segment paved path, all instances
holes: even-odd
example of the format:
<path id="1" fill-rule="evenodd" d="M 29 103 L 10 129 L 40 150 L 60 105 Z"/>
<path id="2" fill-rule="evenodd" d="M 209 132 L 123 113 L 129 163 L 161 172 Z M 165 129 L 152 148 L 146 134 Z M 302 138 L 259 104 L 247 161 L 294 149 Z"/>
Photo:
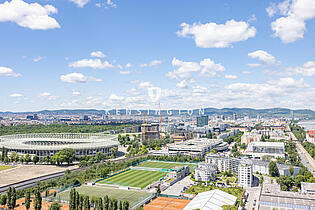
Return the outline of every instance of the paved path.
<path id="1" fill-rule="evenodd" d="M 302 164 L 306 167 L 307 167 L 310 172 L 315 176 L 315 161 L 305 149 L 292 132 L 290 132 L 290 134 L 292 138 L 292 140 L 296 142 L 297 147 L 297 151 L 301 159 Z"/>
<path id="2" fill-rule="evenodd" d="M 179 181 L 173 185 L 168 188 L 164 191 L 161 193 L 164 194 L 171 195 L 180 196 L 180 195 L 182 192 L 183 188 L 188 186 L 194 183 L 195 182 L 190 179 L 190 176 L 186 176 L 185 178 Z"/>

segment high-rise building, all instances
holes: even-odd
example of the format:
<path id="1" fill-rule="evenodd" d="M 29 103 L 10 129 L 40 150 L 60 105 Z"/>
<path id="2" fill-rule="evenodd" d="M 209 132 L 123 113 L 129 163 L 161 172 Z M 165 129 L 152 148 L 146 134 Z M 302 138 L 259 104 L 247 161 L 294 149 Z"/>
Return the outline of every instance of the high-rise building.
<path id="1" fill-rule="evenodd" d="M 291 110 L 291 120 L 294 121 L 294 112 L 295 111 Z"/>
<path id="2" fill-rule="evenodd" d="M 233 113 L 233 120 L 236 121 L 237 119 L 237 114 L 235 113 Z"/>
<path id="3" fill-rule="evenodd" d="M 39 119 L 37 114 L 34 114 L 33 119 L 34 120 L 38 120 Z"/>
<path id="4" fill-rule="evenodd" d="M 141 128 L 142 136 L 142 141 L 146 140 L 159 139 L 160 139 L 160 124 L 158 123 L 152 123 L 148 124 L 142 124 Z"/>
<path id="5" fill-rule="evenodd" d="M 253 183 L 253 166 L 251 161 L 247 160 L 248 161 L 242 161 L 239 166 L 238 169 L 238 178 L 239 186 L 244 187 L 252 187 Z"/>
<path id="6" fill-rule="evenodd" d="M 197 127 L 202 127 L 208 125 L 208 116 L 206 115 L 204 116 L 198 116 L 197 119 Z"/>

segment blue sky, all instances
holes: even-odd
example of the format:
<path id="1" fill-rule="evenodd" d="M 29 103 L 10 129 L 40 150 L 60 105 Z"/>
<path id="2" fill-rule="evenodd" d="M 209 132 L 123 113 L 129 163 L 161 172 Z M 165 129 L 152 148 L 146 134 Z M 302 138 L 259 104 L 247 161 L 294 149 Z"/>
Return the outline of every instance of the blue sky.
<path id="1" fill-rule="evenodd" d="M 35 1 L 19 0 L 6 1 L 0 0 L 0 89 L 0 111 L 33 111 L 45 109 L 82 108 L 106 109 L 111 108 L 158 108 L 160 103 L 162 108 L 239 107 L 264 108 L 278 107 L 315 109 L 315 60 L 314 55 L 315 27 L 315 2 L 311 0 L 277 1 L 245 0 L 214 0 L 210 1 L 198 0 L 147 1 L 143 0 L 126 1 L 112 0 L 64 0 L 60 1 L 46 0 Z"/>

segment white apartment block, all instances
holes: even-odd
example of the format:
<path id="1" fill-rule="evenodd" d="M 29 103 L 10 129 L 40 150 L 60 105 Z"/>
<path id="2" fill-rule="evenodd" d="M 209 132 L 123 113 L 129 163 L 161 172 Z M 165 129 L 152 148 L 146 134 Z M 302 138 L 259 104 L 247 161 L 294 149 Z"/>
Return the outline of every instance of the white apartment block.
<path id="1" fill-rule="evenodd" d="M 239 186 L 244 187 L 252 187 L 253 183 L 253 167 L 251 162 L 249 161 L 243 161 L 245 162 L 241 162 L 239 166 L 238 177 Z"/>
<path id="2" fill-rule="evenodd" d="M 206 163 L 213 164 L 217 165 L 218 171 L 222 172 L 229 171 L 234 172 L 232 173 L 237 173 L 238 171 L 238 167 L 240 160 L 240 159 L 228 157 L 223 157 L 217 154 L 208 154 L 205 159 L 206 161 Z"/>
<path id="3" fill-rule="evenodd" d="M 216 178 L 217 170 L 217 166 L 213 164 L 205 163 L 199 163 L 197 168 L 195 169 L 195 173 L 194 178 L 195 176 L 195 180 L 200 181 L 214 181 Z"/>

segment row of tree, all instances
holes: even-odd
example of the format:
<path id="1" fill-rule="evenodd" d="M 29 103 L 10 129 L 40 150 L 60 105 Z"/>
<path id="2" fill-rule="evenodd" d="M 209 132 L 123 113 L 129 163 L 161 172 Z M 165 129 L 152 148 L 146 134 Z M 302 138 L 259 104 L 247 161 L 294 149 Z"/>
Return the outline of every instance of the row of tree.
<path id="1" fill-rule="evenodd" d="M 87 195 L 80 195 L 75 189 L 71 189 L 70 193 L 69 210 L 82 210 L 82 209 L 86 210 L 90 210 L 90 208 L 96 209 L 99 210 L 127 210 L 131 207 L 130 206 L 128 201 L 117 201 L 119 200 L 112 198 L 110 198 L 106 195 L 103 199 L 102 197 L 92 196 L 91 198 Z"/>
<path id="2" fill-rule="evenodd" d="M 72 164 L 75 159 L 75 152 L 73 149 L 67 148 L 60 151 L 51 156 L 47 156 L 42 158 L 40 158 L 36 155 L 31 156 L 31 155 L 27 153 L 26 155 L 19 155 L 15 152 L 11 152 L 9 158 L 8 155 L 7 148 L 2 148 L 2 151 L 1 160 L 5 163 L 13 162 L 18 163 L 18 162 L 23 163 L 27 163 L 34 162 L 32 163 L 36 164 L 39 162 L 43 163 L 61 165 L 64 163 L 68 164 L 68 165 Z"/>

